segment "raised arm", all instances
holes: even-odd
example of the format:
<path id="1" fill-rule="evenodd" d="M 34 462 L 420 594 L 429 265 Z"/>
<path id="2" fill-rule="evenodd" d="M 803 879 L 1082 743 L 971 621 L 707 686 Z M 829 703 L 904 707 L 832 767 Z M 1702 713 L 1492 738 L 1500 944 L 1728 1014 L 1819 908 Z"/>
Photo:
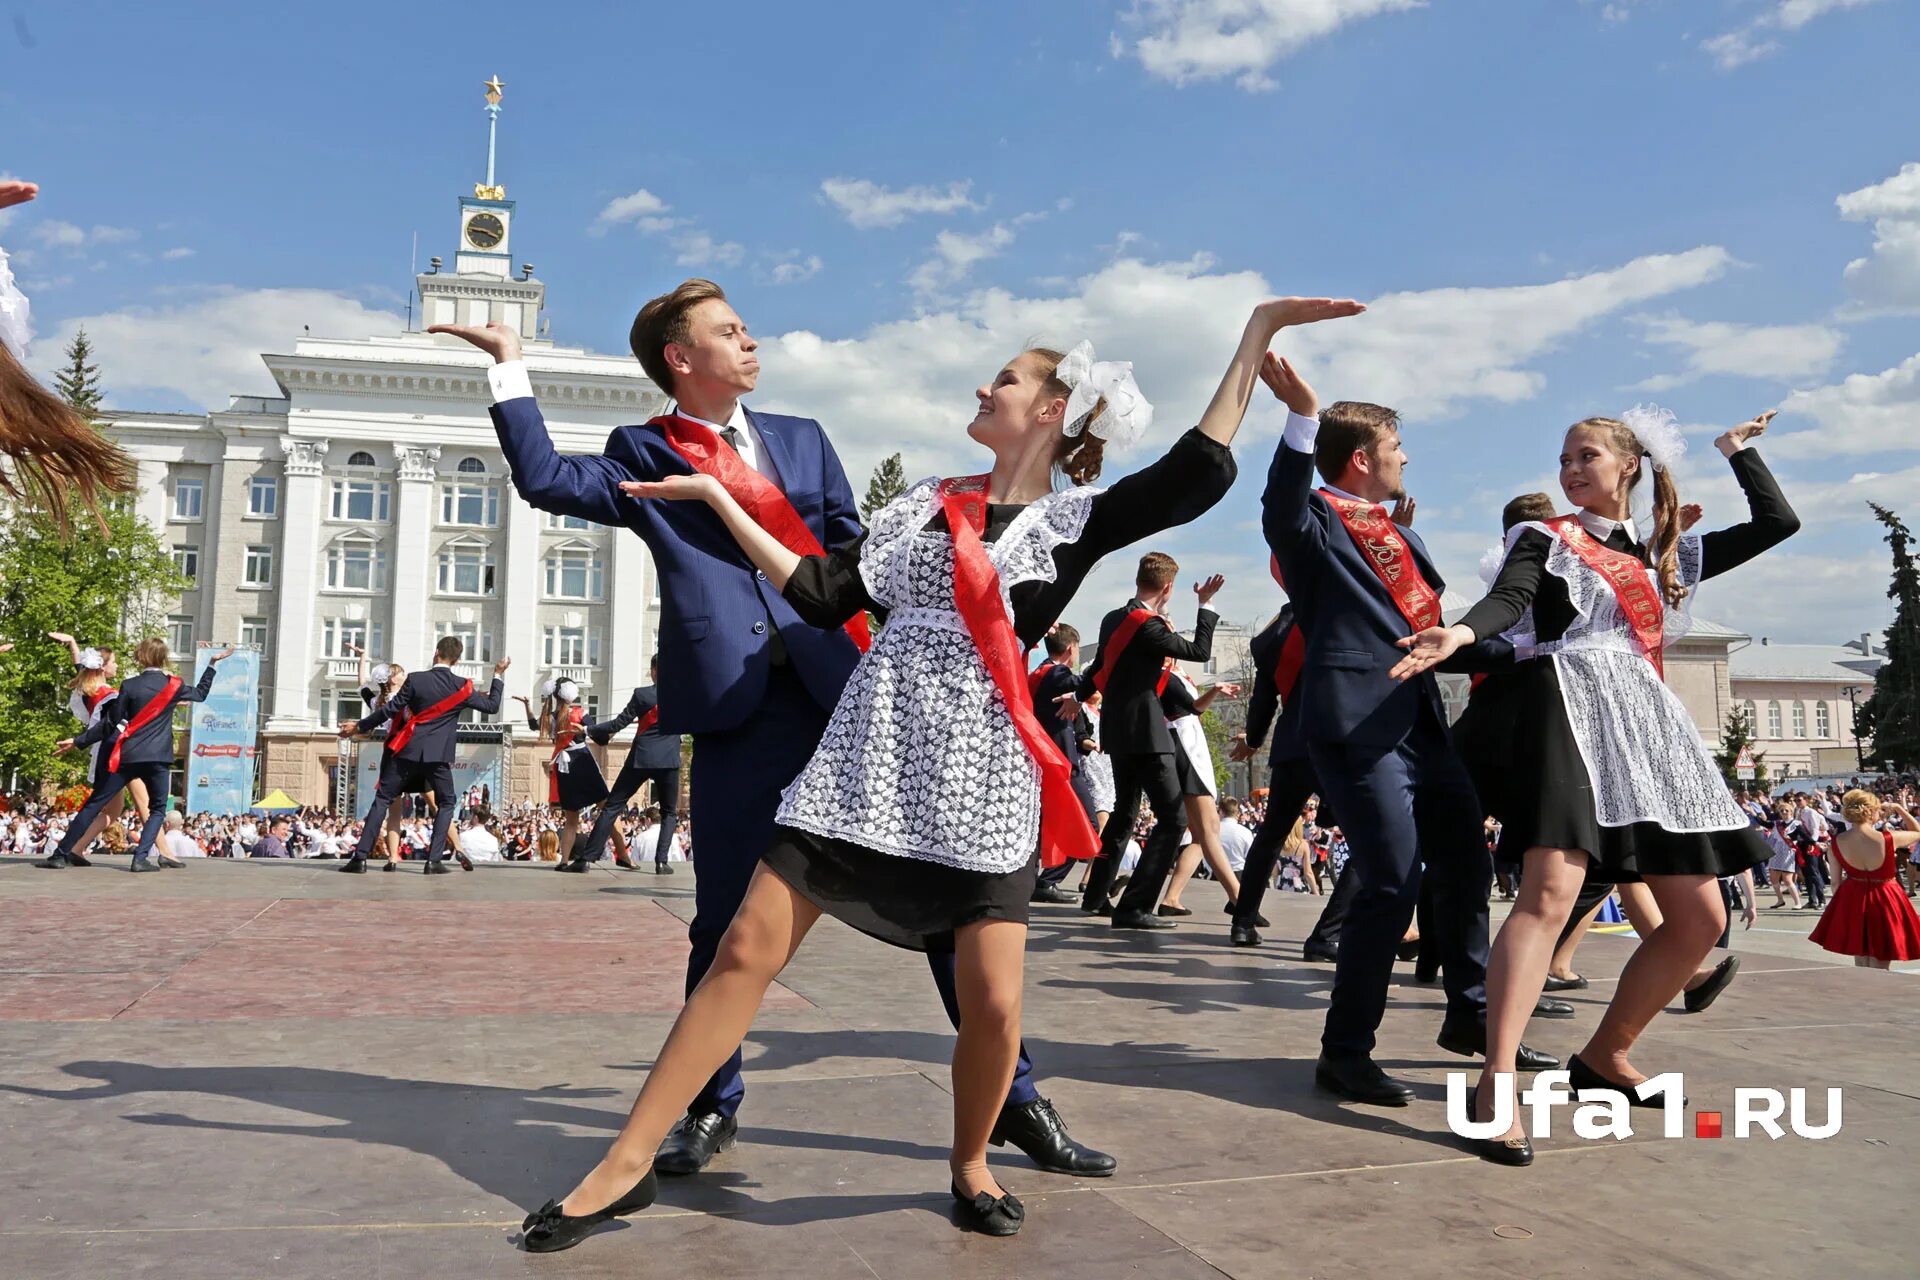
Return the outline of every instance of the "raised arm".
<path id="1" fill-rule="evenodd" d="M 217 665 L 235 651 L 230 644 L 220 652 L 210 657 L 206 667 L 194 685 L 183 685 L 176 695 L 174 704 L 202 702 L 207 698 L 217 675 Z"/>
<path id="2" fill-rule="evenodd" d="M 1797 532 L 1802 524 L 1751 441 L 1763 434 L 1774 413 L 1770 411 L 1721 435 L 1714 443 L 1728 460 L 1750 507 L 1748 521 L 1702 535 L 1702 580 L 1718 576 L 1754 558 Z"/>
<path id="3" fill-rule="evenodd" d="M 1274 340 L 1282 328 L 1360 314 L 1367 308 L 1352 299 L 1287 297 L 1257 305 L 1247 323 L 1227 369 L 1198 426 L 1201 433 L 1222 444 L 1231 444 L 1240 427 Z"/>
<path id="4" fill-rule="evenodd" d="M 1309 497 L 1312 489 L 1314 449 L 1319 429 L 1317 393 L 1288 361 L 1268 352 L 1261 366 L 1261 378 L 1289 410 L 1280 445 L 1276 449 L 1262 497 L 1262 530 L 1269 547 L 1277 553 L 1314 548 L 1324 541 L 1324 529 L 1311 517 Z"/>
<path id="5" fill-rule="evenodd" d="M 510 665 L 511 658 L 503 658 L 494 664 L 494 676 L 485 695 L 478 692 L 471 693 L 463 704 L 463 709 L 475 710 L 486 716 L 496 715 L 501 707 L 504 686 L 503 675 Z"/>
<path id="6" fill-rule="evenodd" d="M 1188 641 L 1159 618 L 1150 618 L 1136 631 L 1135 641 L 1148 652 L 1185 661 L 1204 662 L 1211 658 L 1211 646 L 1217 618 L 1210 602 L 1225 581 L 1221 575 L 1216 575 L 1194 587 L 1199 597 L 1198 612 L 1193 640 Z"/>

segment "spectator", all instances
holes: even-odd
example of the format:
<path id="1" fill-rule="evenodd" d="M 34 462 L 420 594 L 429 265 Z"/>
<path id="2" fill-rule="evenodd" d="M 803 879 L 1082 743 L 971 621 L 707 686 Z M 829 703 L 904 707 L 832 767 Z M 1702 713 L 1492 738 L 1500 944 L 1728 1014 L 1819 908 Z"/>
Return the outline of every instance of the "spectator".
<path id="1" fill-rule="evenodd" d="M 184 865 L 179 859 L 190 857 L 205 857 L 205 851 L 194 839 L 186 833 L 184 815 L 177 810 L 168 812 L 165 816 L 158 854 L 158 860 L 162 866 L 178 868 Z"/>
<path id="2" fill-rule="evenodd" d="M 293 854 L 286 843 L 291 825 L 290 819 L 283 815 L 276 815 L 271 819 L 268 834 L 258 838 L 247 856 L 254 858 L 291 858 Z"/>

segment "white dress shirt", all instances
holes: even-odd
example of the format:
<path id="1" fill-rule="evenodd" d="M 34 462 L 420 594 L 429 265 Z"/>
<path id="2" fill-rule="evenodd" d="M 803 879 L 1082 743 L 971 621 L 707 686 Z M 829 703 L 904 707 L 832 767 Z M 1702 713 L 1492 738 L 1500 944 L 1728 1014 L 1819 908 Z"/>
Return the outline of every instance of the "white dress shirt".
<path id="1" fill-rule="evenodd" d="M 1237 873 L 1243 871 L 1254 833 L 1236 819 L 1224 817 L 1220 821 L 1220 839 L 1224 854 L 1231 868 Z"/>

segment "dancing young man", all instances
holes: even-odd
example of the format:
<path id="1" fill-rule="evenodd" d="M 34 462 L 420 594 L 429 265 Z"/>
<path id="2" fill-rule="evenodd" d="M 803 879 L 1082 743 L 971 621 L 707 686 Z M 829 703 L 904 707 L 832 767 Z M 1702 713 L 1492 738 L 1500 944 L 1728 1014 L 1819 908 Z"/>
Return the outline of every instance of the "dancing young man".
<path id="1" fill-rule="evenodd" d="M 704 503 L 631 501 L 619 484 L 700 473 L 714 477 L 781 543 L 801 555 L 848 546 L 863 532 L 854 497 L 834 448 L 815 420 L 750 411 L 739 402 L 758 384 L 757 344 L 717 283 L 692 278 L 640 308 L 629 341 L 646 374 L 675 401 L 668 416 L 612 432 L 602 455 L 562 456 L 553 449 L 513 330 L 506 325 L 432 327 L 471 343 L 492 356 L 493 419 L 517 492 L 534 508 L 630 529 L 645 541 L 661 579 L 659 728 L 694 735 L 690 816 L 701 841 L 686 988 L 692 992 L 710 967 L 774 833 L 781 794 L 816 751 L 832 710 L 869 639 L 864 618 L 827 628 L 808 626 Z M 1045 1170 L 1087 1176 L 1109 1176 L 1115 1160 L 1074 1141 L 1053 1106 L 1034 1089 L 1031 1060 L 1023 1049 L 993 1141 L 1014 1144 Z M 737 1048 L 690 1104 L 686 1116 L 661 1144 L 654 1167 L 661 1174 L 693 1174 L 734 1143 L 745 1087 Z M 951 1022 L 959 1023 L 953 951 L 929 951 L 928 961 Z"/>
<path id="2" fill-rule="evenodd" d="M 650 684 L 636 688 L 620 713 L 613 719 L 590 726 L 586 732 L 594 742 L 604 745 L 630 724 L 638 724 L 633 744 L 584 844 L 577 844 L 567 869 L 581 871 L 600 857 L 629 801 L 649 782 L 653 786 L 653 802 L 661 811 L 654 863 L 655 874 L 672 874 L 668 859 L 677 829 L 681 760 L 680 734 L 662 732 L 659 727 L 658 656 L 649 665 Z M 632 869 L 638 868 L 621 848 L 617 859 Z"/>
<path id="3" fill-rule="evenodd" d="M 1316 393 L 1285 361 L 1269 355 L 1261 375 L 1290 411 L 1263 498 L 1263 529 L 1287 584 L 1305 641 L 1300 680 L 1300 731 L 1324 794 L 1336 809 L 1359 875 L 1337 950 L 1335 980 L 1315 1077 L 1322 1086 L 1356 1101 L 1403 1107 L 1414 1090 L 1386 1075 L 1371 1058 L 1397 948 L 1414 913 L 1423 874 L 1433 877 L 1434 916 L 1448 998 L 1439 1046 L 1462 1055 L 1484 1054 L 1491 861 L 1481 834 L 1483 815 L 1467 772 L 1452 748 L 1437 683 L 1430 671 L 1403 683 L 1389 675 L 1402 656 L 1401 636 L 1439 623 L 1442 582 L 1417 534 L 1394 523 L 1383 504 L 1402 497 L 1401 471 L 1406 462 L 1394 411 L 1370 404 L 1340 401 L 1321 414 Z M 1557 1060 L 1521 1045 L 1526 1070 L 1558 1066 Z M 1312 488 L 1315 465 L 1327 484 Z"/>
<path id="4" fill-rule="evenodd" d="M 423 874 L 447 874 L 443 860 L 456 807 L 452 771 L 460 711 L 471 709 L 492 716 L 500 709 L 504 673 L 512 660 L 504 658 L 494 664 L 494 675 L 487 694 L 474 693 L 473 681 L 459 677 L 453 668 L 465 652 L 461 638 L 447 635 L 436 643 L 434 665 L 428 670 L 408 673 L 399 691 L 362 719 L 341 724 L 340 737 L 369 733 L 392 720 L 399 725 L 387 734 L 375 796 L 364 819 L 360 837 L 343 871 L 361 872 L 384 827 L 389 807 L 401 793 L 429 790 L 437 805 Z M 472 870 L 472 862 L 462 853 L 457 855 L 464 870 Z"/>
<path id="5" fill-rule="evenodd" d="M 1167 930 L 1178 926 L 1154 913 L 1159 897 L 1181 847 L 1183 790 L 1175 763 L 1176 746 L 1167 724 L 1159 696 L 1168 678 L 1166 659 L 1208 661 L 1217 615 L 1210 603 L 1225 581 L 1217 575 L 1194 587 L 1199 601 L 1193 641 L 1186 640 L 1161 617 L 1171 601 L 1178 572 L 1178 563 L 1162 552 L 1148 552 L 1138 564 L 1135 596 L 1102 620 L 1098 664 L 1081 678 L 1077 692 L 1081 702 L 1102 693 L 1101 745 L 1113 761 L 1117 805 L 1102 835 L 1101 846 L 1081 900 L 1083 912 L 1105 914 L 1107 896 L 1126 846 L 1141 798 L 1145 797 L 1156 820 L 1135 872 L 1112 913 L 1113 928 Z"/>

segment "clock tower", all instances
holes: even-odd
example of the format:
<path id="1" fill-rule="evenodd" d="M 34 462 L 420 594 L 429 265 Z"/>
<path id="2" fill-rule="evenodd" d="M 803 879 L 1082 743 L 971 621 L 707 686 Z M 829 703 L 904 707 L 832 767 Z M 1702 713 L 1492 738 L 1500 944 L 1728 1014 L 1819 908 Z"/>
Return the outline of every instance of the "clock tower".
<path id="1" fill-rule="evenodd" d="M 511 236 L 515 202 L 507 199 L 504 185 L 496 182 L 495 169 L 497 126 L 504 86 L 496 75 L 485 83 L 489 132 L 486 180 L 475 184 L 473 196 L 461 196 L 457 245 L 452 273 L 443 273 L 438 266 L 416 279 L 426 324 L 483 324 L 493 321 L 511 324 L 525 341 L 536 338 L 538 314 L 544 305 L 544 284 L 532 278 L 530 264 L 515 279 L 511 254 Z"/>

